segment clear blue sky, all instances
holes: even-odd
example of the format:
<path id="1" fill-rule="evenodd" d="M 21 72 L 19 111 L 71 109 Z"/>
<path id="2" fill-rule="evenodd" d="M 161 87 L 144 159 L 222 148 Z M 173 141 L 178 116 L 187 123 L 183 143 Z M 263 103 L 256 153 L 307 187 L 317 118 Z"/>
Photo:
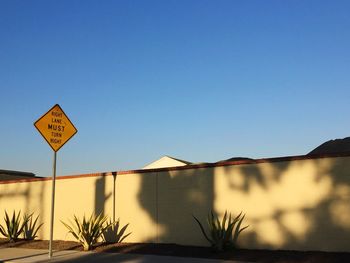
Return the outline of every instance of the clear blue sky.
<path id="1" fill-rule="evenodd" d="M 237 156 L 257 158 L 305 154 L 326 140 L 350 136 L 349 106 L 350 98 L 350 1 L 230 1 L 179 0 L 171 1 L 73 1 L 33 1 L 0 0 L 0 80 L 1 102 L 0 106 L 1 126 L 0 168 L 35 172 L 39 176 L 51 176 L 53 152 L 33 126 L 34 121 L 55 104 L 59 103 L 79 131 L 58 153 L 58 174 L 64 175 L 140 168 L 165 154 L 195 162 L 212 162 Z"/>

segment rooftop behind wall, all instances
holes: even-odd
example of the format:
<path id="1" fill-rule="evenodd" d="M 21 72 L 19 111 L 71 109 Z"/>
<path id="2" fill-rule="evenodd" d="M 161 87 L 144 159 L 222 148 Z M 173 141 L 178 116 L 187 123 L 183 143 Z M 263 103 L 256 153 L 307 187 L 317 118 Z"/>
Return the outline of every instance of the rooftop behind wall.
<path id="1" fill-rule="evenodd" d="M 194 215 L 203 221 L 211 208 L 222 216 L 226 209 L 237 215 L 241 210 L 246 213 L 245 224 L 249 224 L 249 228 L 241 236 L 240 244 L 245 247 L 258 248 L 339 251 L 349 251 L 350 233 L 350 154 L 334 154 L 327 156 L 302 156 L 238 161 L 215 164 L 204 164 L 170 168 L 115 172 L 59 177 L 56 183 L 56 202 L 54 239 L 71 239 L 60 220 L 66 221 L 74 214 L 80 216 L 94 212 L 104 214 L 116 219 L 120 217 L 122 224 L 130 223 L 128 230 L 133 233 L 124 241 L 129 242 L 159 242 L 198 245 L 208 245 L 192 217 Z M 39 234 L 41 239 L 48 239 L 49 232 L 51 181 L 49 177 L 21 180 L 0 182 L 0 223 L 5 209 L 9 211 L 13 209 L 40 214 L 40 220 L 44 222 Z M 112 192 L 114 184 L 116 191 Z"/>
<path id="2" fill-rule="evenodd" d="M 7 170 L 1 170 L 0 168 L 0 181 L 3 180 L 14 180 L 18 179 L 31 178 L 35 177 L 35 174 L 33 173 L 17 171 Z"/>

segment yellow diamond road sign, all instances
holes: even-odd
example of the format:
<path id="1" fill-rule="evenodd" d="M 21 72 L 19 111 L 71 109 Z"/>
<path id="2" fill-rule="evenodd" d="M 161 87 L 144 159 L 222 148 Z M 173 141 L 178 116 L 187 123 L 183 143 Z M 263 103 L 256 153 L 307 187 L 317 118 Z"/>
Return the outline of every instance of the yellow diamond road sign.
<path id="1" fill-rule="evenodd" d="M 34 125 L 45 139 L 54 151 L 56 152 L 72 137 L 77 133 L 77 130 L 58 104 L 56 104 L 46 113 L 34 123 Z"/>

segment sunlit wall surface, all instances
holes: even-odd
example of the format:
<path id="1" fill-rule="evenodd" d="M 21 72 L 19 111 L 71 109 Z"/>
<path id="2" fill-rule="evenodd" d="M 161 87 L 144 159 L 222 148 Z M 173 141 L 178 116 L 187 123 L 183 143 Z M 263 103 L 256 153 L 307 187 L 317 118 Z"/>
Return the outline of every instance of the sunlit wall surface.
<path id="1" fill-rule="evenodd" d="M 205 223 L 207 213 L 212 209 L 221 216 L 227 210 L 237 215 L 241 210 L 246 214 L 244 225 L 249 225 L 248 229 L 242 233 L 239 243 L 242 247 L 257 248 L 338 251 L 350 251 L 350 185 L 350 156 L 330 156 L 328 157 L 297 157 L 225 163 L 218 165 L 199 165 L 177 168 L 116 172 L 75 176 L 59 177 L 56 183 L 56 195 L 54 239 L 73 240 L 60 221 L 66 221 L 74 215 L 80 216 L 101 213 L 115 219 L 120 218 L 122 226 L 129 223 L 128 230 L 132 234 L 124 241 L 131 242 L 151 242 L 174 243 L 189 245 L 208 245 L 192 216 L 193 214 Z M 39 239 L 49 239 L 49 233 L 51 190 L 51 179 L 34 179 L 30 180 L 0 182 L 0 222 L 3 223 L 4 210 L 11 212 L 15 209 L 22 212 L 40 214 L 40 220 L 44 225 L 39 232 Z"/>

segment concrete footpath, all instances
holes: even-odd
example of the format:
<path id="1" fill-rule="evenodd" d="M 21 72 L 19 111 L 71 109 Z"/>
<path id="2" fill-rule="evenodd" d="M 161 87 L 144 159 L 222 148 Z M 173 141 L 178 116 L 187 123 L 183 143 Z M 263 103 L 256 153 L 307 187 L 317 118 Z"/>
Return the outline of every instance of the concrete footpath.
<path id="1" fill-rule="evenodd" d="M 238 263 L 238 261 L 232 261 L 211 259 L 193 258 L 172 257 L 166 256 L 131 254 L 108 253 L 86 252 L 75 251 L 71 250 L 67 251 L 54 251 L 51 259 L 48 258 L 48 250 L 13 248 L 0 248 L 0 262 L 17 263 L 61 262 L 88 262 L 110 263 L 114 262 L 133 263 Z"/>

